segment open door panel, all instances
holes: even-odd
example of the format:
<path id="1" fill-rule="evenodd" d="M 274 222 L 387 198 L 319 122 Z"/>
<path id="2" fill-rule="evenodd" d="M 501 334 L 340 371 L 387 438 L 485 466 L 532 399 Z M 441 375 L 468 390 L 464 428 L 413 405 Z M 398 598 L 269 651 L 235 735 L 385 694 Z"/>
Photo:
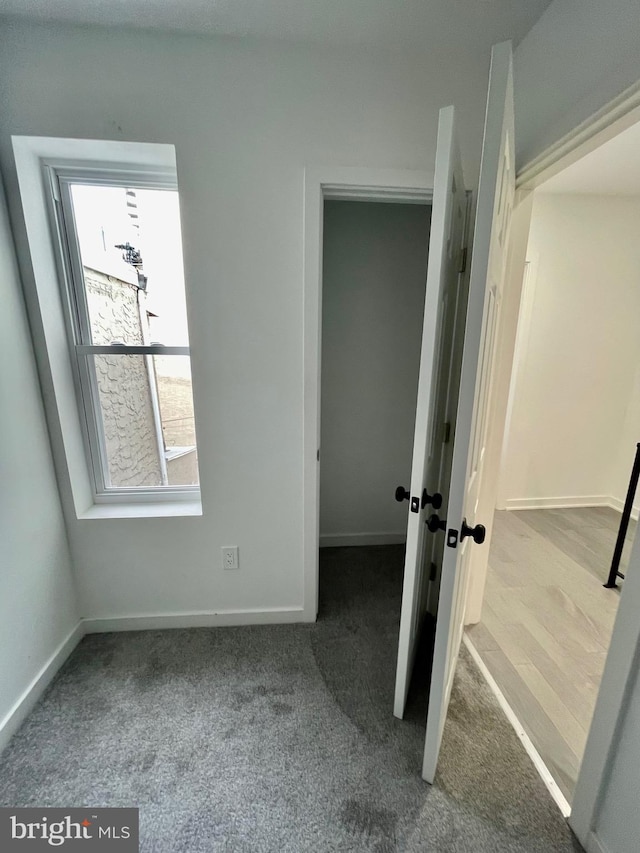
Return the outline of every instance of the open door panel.
<path id="1" fill-rule="evenodd" d="M 483 474 L 487 436 L 487 418 L 495 348 L 505 276 L 507 244 L 515 193 L 514 156 L 514 122 L 511 42 L 494 46 L 492 54 L 469 289 L 469 294 L 448 502 L 441 515 L 439 536 L 445 536 L 425 743 L 422 778 L 433 783 L 463 630 L 469 573 L 469 558 L 472 548 L 484 547 L 485 530 L 477 513 L 478 496 Z"/>

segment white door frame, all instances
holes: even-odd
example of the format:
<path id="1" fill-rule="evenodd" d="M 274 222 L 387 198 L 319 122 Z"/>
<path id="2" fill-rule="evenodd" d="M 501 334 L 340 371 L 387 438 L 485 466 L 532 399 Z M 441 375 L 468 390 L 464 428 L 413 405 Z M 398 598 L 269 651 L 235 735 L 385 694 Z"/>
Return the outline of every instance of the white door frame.
<path id="1" fill-rule="evenodd" d="M 319 485 L 320 411 L 323 217 L 324 199 L 425 204 L 431 203 L 434 177 L 433 171 L 421 171 L 328 166 L 324 167 L 306 167 L 304 178 L 304 250 L 303 317 L 303 533 L 304 589 L 303 617 L 305 621 L 315 621 L 318 609 L 319 558 Z"/>
<path id="2" fill-rule="evenodd" d="M 621 94 L 523 166 L 516 175 L 516 188 L 532 190 L 614 137 L 640 121 L 640 79 Z"/>
<path id="3" fill-rule="evenodd" d="M 640 655 L 640 621 L 637 616 L 640 599 L 640 537 L 637 537 L 631 557 L 626 588 L 618 612 L 602 679 L 569 821 L 574 832 L 588 853 L 599 853 L 602 849 L 596 835 L 598 812 L 606 788 L 616 741 L 616 733 L 624 718 L 629 689 Z M 524 166 L 516 175 L 516 188 L 526 194 L 640 120 L 640 80 L 615 99 Z M 521 252 L 521 262 L 511 269 L 511 285 L 517 278 L 521 282 L 524 271 L 525 255 Z M 513 312 L 509 328 L 503 328 L 501 335 L 514 338 L 518 312 Z M 507 376 L 502 403 L 506 404 L 509 381 Z M 505 424 L 496 417 L 494 427 L 501 428 Z M 499 453 L 493 464 L 500 466 Z"/>

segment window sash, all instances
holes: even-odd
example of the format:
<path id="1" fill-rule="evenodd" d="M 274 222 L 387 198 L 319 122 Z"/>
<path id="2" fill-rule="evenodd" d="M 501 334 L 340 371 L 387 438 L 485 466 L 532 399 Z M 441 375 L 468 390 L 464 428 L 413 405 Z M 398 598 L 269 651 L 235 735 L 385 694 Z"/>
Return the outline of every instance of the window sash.
<path id="1" fill-rule="evenodd" d="M 190 356 L 190 347 L 174 346 L 167 346 L 159 344 L 145 345 L 129 345 L 119 344 L 93 345 L 85 345 L 77 344 L 74 349 L 78 355 L 159 355 Z"/>
<path id="2" fill-rule="evenodd" d="M 80 418 L 94 490 L 95 503 L 191 501 L 200 497 L 200 486 L 116 487 L 109 485 L 108 463 L 101 405 L 93 355 L 163 355 L 190 356 L 190 347 L 158 345 L 93 345 L 82 263 L 70 186 L 79 184 L 101 186 L 141 187 L 152 189 L 178 190 L 175 175 L 163 170 L 137 168 L 131 171 L 126 168 L 103 169 L 94 165 L 73 167 L 50 164 L 44 165 L 51 189 L 51 210 L 54 233 L 57 238 L 58 260 L 67 332 Z"/>

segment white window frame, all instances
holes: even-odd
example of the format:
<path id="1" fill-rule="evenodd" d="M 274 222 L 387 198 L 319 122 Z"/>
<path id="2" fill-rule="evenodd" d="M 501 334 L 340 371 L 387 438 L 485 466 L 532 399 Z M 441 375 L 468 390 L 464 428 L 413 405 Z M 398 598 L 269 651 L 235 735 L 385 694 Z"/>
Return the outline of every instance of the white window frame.
<path id="1" fill-rule="evenodd" d="M 42 161 L 43 176 L 47 192 L 48 212 L 54 247 L 80 425 L 84 441 L 88 471 L 95 504 L 133 504 L 200 501 L 200 486 L 116 487 L 109 485 L 108 462 L 100 401 L 91 357 L 97 355 L 180 355 L 190 357 L 190 347 L 155 345 L 96 345 L 92 343 L 89 313 L 71 192 L 71 185 L 129 187 L 178 191 L 176 170 L 155 166 L 147 167 L 129 164 L 57 161 Z"/>

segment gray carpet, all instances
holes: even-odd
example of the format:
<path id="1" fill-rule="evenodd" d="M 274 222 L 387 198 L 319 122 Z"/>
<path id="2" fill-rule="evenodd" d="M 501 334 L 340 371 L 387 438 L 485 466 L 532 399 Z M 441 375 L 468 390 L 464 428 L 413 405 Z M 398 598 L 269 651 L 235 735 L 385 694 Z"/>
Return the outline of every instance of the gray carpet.
<path id="1" fill-rule="evenodd" d="M 319 853 L 330 851 L 502 853 L 508 851 L 554 853 L 580 849 L 470 658 L 462 652 L 435 786 L 429 787 L 420 778 L 426 696 L 423 683 L 413 690 L 407 721 L 394 720 L 391 711 L 402 572 L 402 548 L 390 547 L 330 549 L 322 552 L 321 614 L 317 625 L 203 629 L 86 636 L 0 760 L 0 806 L 140 806 L 141 850 L 198 853 L 205 851 Z"/>

